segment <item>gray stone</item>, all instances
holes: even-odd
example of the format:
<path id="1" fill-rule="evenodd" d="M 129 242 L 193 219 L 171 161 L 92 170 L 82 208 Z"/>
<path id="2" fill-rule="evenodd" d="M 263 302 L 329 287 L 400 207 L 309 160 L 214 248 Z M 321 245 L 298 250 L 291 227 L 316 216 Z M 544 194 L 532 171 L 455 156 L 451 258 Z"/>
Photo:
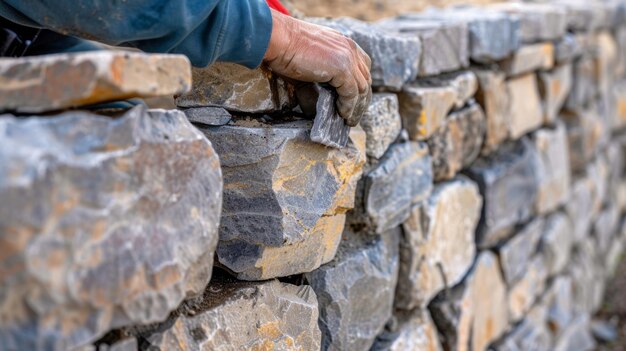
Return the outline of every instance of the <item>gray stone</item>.
<path id="1" fill-rule="evenodd" d="M 345 148 L 349 140 L 350 128 L 342 117 L 338 114 L 336 106 L 337 95 L 334 91 L 316 84 L 315 89 L 318 95 L 316 106 L 316 114 L 310 135 L 312 141 L 328 146 L 336 148 Z"/>
<path id="2" fill-rule="evenodd" d="M 404 84 L 415 79 L 418 72 L 421 55 L 421 40 L 417 37 L 390 33 L 373 25 L 350 18 L 327 19 L 315 18 L 308 20 L 318 24 L 330 27 L 353 39 L 370 57 L 372 61 L 371 73 L 373 86 L 386 88 L 398 92 Z"/>
<path id="3" fill-rule="evenodd" d="M 217 252 L 220 263 L 235 273 L 240 279 L 257 280 L 290 275 L 311 271 L 333 258 L 345 223 L 345 213 L 353 207 L 357 181 L 361 177 L 362 167 L 365 162 L 365 138 L 356 139 L 343 149 L 329 148 L 311 141 L 309 135 L 312 121 L 287 119 L 269 124 L 260 120 L 238 119 L 226 126 L 200 129 L 209 137 L 220 157 L 224 179 L 224 210 L 220 225 L 220 241 Z"/>
<path id="4" fill-rule="evenodd" d="M 394 18 L 396 19 L 386 20 L 378 23 L 379 27 L 393 33 L 401 33 L 408 36 L 419 37 L 422 44 L 422 55 L 419 68 L 419 76 L 423 77 L 436 75 L 442 73 L 455 71 L 469 66 L 469 35 L 467 23 L 460 21 L 411 18 Z"/>
<path id="5" fill-rule="evenodd" d="M 542 101 L 543 108 L 544 124 L 554 124 L 557 120 L 560 111 L 563 106 L 572 87 L 572 79 L 573 73 L 571 64 L 564 64 L 557 67 L 550 71 L 543 71 L 538 73 L 539 90 Z"/>
<path id="6" fill-rule="evenodd" d="M 589 315 L 584 315 L 575 319 L 572 323 L 564 332 L 557 341 L 554 350 L 557 351 L 590 351 L 596 349 L 596 344 L 590 329 L 590 320 Z"/>
<path id="7" fill-rule="evenodd" d="M 539 255 L 535 255 L 528 265 L 521 279 L 514 284 L 508 292 L 508 300 L 509 318 L 511 322 L 515 322 L 519 321 L 526 315 L 537 300 L 544 291 L 549 272 L 548 271 L 543 257 Z"/>
<path id="8" fill-rule="evenodd" d="M 557 64 L 569 63 L 575 59 L 582 55 L 583 51 L 582 42 L 582 35 L 575 35 L 567 32 L 563 38 L 555 42 L 555 60 Z"/>
<path id="9" fill-rule="evenodd" d="M 617 326 L 613 323 L 601 320 L 593 320 L 590 325 L 591 332 L 592 332 L 594 337 L 599 341 L 604 343 L 608 343 L 615 342 L 619 336 L 618 333 Z"/>
<path id="10" fill-rule="evenodd" d="M 318 302 L 312 288 L 308 286 L 296 286 L 276 281 L 257 283 L 248 283 L 225 280 L 212 283 L 207 289 L 202 298 L 185 304 L 164 323 L 153 328 L 139 333 L 144 341 L 143 347 L 152 350 L 201 350 L 205 351 L 226 349 L 243 350 L 320 350 L 321 334 L 318 325 Z"/>
<path id="11" fill-rule="evenodd" d="M 568 270 L 574 284 L 573 293 L 575 314 L 585 314 L 594 313 L 601 305 L 603 298 L 605 280 L 604 268 L 598 266 L 598 262 L 597 253 L 593 239 L 590 236 L 578 244 L 573 252 L 571 261 L 568 266 Z"/>
<path id="12" fill-rule="evenodd" d="M 502 70 L 509 76 L 515 76 L 539 70 L 548 70 L 554 67 L 555 53 L 554 43 L 550 42 L 542 42 L 544 43 L 528 44 L 521 47 L 509 57 L 499 63 Z"/>
<path id="13" fill-rule="evenodd" d="M 622 80 L 623 81 L 618 81 L 613 85 L 612 96 L 614 105 L 613 106 L 613 117 L 614 115 L 612 126 L 616 129 L 624 129 L 626 126 L 626 81 Z"/>
<path id="14" fill-rule="evenodd" d="M 564 121 L 567 130 L 571 168 L 573 174 L 584 172 L 587 165 L 596 153 L 600 146 L 608 136 L 608 134 L 598 115 L 598 111 L 595 107 L 591 107 L 580 112 L 564 112 L 559 117 Z"/>
<path id="15" fill-rule="evenodd" d="M 532 140 L 536 152 L 535 173 L 538 184 L 538 191 L 535 205 L 537 213 L 543 215 L 552 212 L 567 202 L 570 196 L 571 180 L 571 176 L 568 139 L 565 126 L 562 122 L 558 122 L 555 128 L 551 129 L 546 128 L 536 131 L 532 136 Z"/>
<path id="16" fill-rule="evenodd" d="M 447 180 L 453 178 L 458 172 L 472 164 L 480 154 L 483 144 L 486 127 L 485 115 L 481 107 L 477 104 L 472 104 L 466 108 L 453 113 L 448 116 L 443 126 L 432 135 L 428 142 L 429 147 L 433 162 L 433 169 L 435 180 L 440 181 Z"/>
<path id="17" fill-rule="evenodd" d="M 544 233 L 541 242 L 541 255 L 543 256 L 545 268 L 547 269 L 550 276 L 555 276 L 565 269 L 570 259 L 570 254 L 573 246 L 572 225 L 568 217 L 562 213 L 558 212 L 547 217 L 545 224 Z"/>
<path id="18" fill-rule="evenodd" d="M 560 39 L 565 35 L 567 26 L 566 11 L 561 7 L 548 4 L 537 4 L 517 2 L 506 2 L 504 3 L 498 3 L 489 5 L 486 9 L 504 12 L 519 17 L 520 23 L 520 34 L 522 43 L 533 43 L 541 41 L 548 41 Z"/>
<path id="19" fill-rule="evenodd" d="M 218 107 L 202 107 L 198 108 L 192 108 L 184 110 L 184 112 L 187 117 L 191 122 L 208 126 L 220 126 L 228 124 L 232 120 L 232 116 L 229 112 L 222 108 Z"/>
<path id="20" fill-rule="evenodd" d="M 486 131 L 483 149 L 483 153 L 487 154 L 495 150 L 504 141 L 508 138 L 510 126 L 510 115 L 511 101 L 505 79 L 505 75 L 503 72 L 487 70 L 474 70 L 479 82 L 479 88 L 476 97 L 476 99 L 485 112 L 486 120 Z"/>
<path id="21" fill-rule="evenodd" d="M 552 337 L 548 328 L 544 322 L 546 317 L 546 309 L 540 305 L 536 305 L 520 323 L 515 326 L 512 330 L 488 350 L 492 351 L 517 351 L 540 350 L 549 350 L 552 346 Z"/>
<path id="22" fill-rule="evenodd" d="M 570 31 L 575 32 L 593 32 L 612 23 L 610 13 L 608 13 L 609 8 L 601 5 L 601 2 L 593 2 L 581 0 L 550 0 L 553 4 L 562 8 L 566 11 L 567 26 Z"/>
<path id="23" fill-rule="evenodd" d="M 443 351 L 436 328 L 428 310 L 417 310 L 412 312 L 398 313 L 394 318 L 387 326 L 385 330 L 377 339 L 375 343 L 370 350 L 373 351 L 399 351 L 418 350 Z"/>
<path id="24" fill-rule="evenodd" d="M 269 70 L 261 68 L 253 70 L 233 63 L 215 63 L 205 68 L 192 68 L 193 85 L 190 92 L 177 97 L 176 104 L 182 108 L 205 107 L 221 107 L 232 112 L 257 113 L 267 113 L 296 107 L 295 88 L 281 78 L 272 74 Z"/>
<path id="25" fill-rule="evenodd" d="M 429 199 L 422 205 L 414 208 L 409 218 L 404 224 L 404 234 L 400 246 L 400 272 L 396 297 L 396 308 L 407 310 L 426 306 L 436 294 L 459 283 L 472 265 L 476 251 L 474 240 L 475 229 L 479 220 L 482 201 L 477 185 L 465 177 L 460 177 L 452 181 L 438 184 Z"/>
<path id="26" fill-rule="evenodd" d="M 377 159 L 381 158 L 390 146 L 398 137 L 402 129 L 402 121 L 399 112 L 399 107 L 397 95 L 386 93 L 377 93 L 373 95 L 372 101 L 362 118 L 360 124 L 366 134 L 366 150 L 367 156 Z"/>
<path id="27" fill-rule="evenodd" d="M 566 101 L 565 108 L 571 111 L 579 111 L 585 109 L 593 98 L 595 98 L 598 94 L 598 83 L 595 76 L 595 66 L 592 57 L 585 55 L 573 63 L 573 81 L 571 91 Z"/>
<path id="28" fill-rule="evenodd" d="M 457 101 L 458 95 L 454 88 L 451 85 L 412 83 L 405 86 L 399 95 L 400 111 L 404 128 L 408 131 L 411 140 L 425 140 L 432 136 L 444 123 L 445 119 Z"/>
<path id="29" fill-rule="evenodd" d="M 603 257 L 605 262 L 609 255 L 611 248 L 611 246 L 614 242 L 619 227 L 620 213 L 616 206 L 610 206 L 601 211 L 596 219 L 593 226 L 593 235 L 598 251 L 599 257 Z"/>
<path id="30" fill-rule="evenodd" d="M 66 350 L 94 341 L 110 329 L 132 324 L 150 323 L 162 320 L 186 298 L 202 292 L 211 275 L 222 197 L 222 182 L 218 159 L 209 141 L 188 122 L 184 114 L 178 111 L 146 111 L 141 106 L 113 118 L 82 112 L 70 112 L 44 118 L 18 118 L 7 115 L 0 117 L 0 196 L 3 200 L 0 209 L 0 235 L 3 272 L 0 287 L 0 344 L 10 350 Z"/>
<path id="31" fill-rule="evenodd" d="M 498 248 L 498 253 L 503 272 L 503 276 L 507 284 L 511 286 L 523 277 L 532 258 L 538 250 L 538 246 L 544 229 L 544 219 L 540 217 L 535 219 L 526 225 L 520 230 L 508 241 Z"/>
<path id="32" fill-rule="evenodd" d="M 428 198 L 433 188 L 432 162 L 428 152 L 428 148 L 425 143 L 407 142 L 392 145 L 376 167 L 363 178 L 363 207 L 356 211 L 355 216 L 357 222 L 370 228 L 373 232 L 382 233 L 398 226 L 408 218 L 413 206 Z"/>
<path id="33" fill-rule="evenodd" d="M 538 184 L 534 174 L 534 152 L 527 138 L 517 142 L 503 145 L 498 151 L 488 158 L 480 159 L 469 169 L 468 174 L 478 183 L 484 198 L 483 215 L 477 234 L 477 244 L 482 248 L 493 246 L 503 239 L 507 238 L 514 226 L 528 220 L 534 212 L 534 204 L 538 188 Z"/>
<path id="34" fill-rule="evenodd" d="M 398 276 L 398 257 L 400 230 L 397 228 L 380 236 L 357 235 L 345 231 L 342 243 L 334 260 L 311 273 L 306 274 L 305 278 L 319 298 L 320 319 L 319 324 L 322 331 L 322 350 L 365 350 L 369 349 L 392 315 L 393 300 Z"/>
<path id="35" fill-rule="evenodd" d="M 129 338 L 115 343 L 111 345 L 102 346 L 102 345 L 98 347 L 97 351 L 139 351 L 139 346 L 136 338 Z"/>
<path id="36" fill-rule="evenodd" d="M 586 174 L 592 182 L 592 210 L 593 218 L 597 218 L 604 207 L 608 199 L 609 185 L 608 181 L 609 179 L 609 166 L 604 158 L 599 156 L 586 166 Z"/>
<path id="37" fill-rule="evenodd" d="M 439 79 L 446 81 L 455 89 L 457 96 L 454 107 L 458 109 L 462 108 L 472 101 L 478 89 L 478 80 L 475 74 L 471 71 L 461 71 L 450 74 L 446 74 L 439 76 Z"/>
<path id="38" fill-rule="evenodd" d="M 171 96 L 187 92 L 191 85 L 190 61 L 184 55 L 154 55 L 117 51 L 103 50 L 90 52 L 11 58 L 4 58 L 0 63 L 0 75 L 2 82 L 0 89 L 0 111 L 17 111 L 23 113 L 38 113 L 137 97 Z"/>
<path id="39" fill-rule="evenodd" d="M 509 134 L 512 139 L 518 139 L 529 132 L 539 128 L 543 123 L 543 114 L 542 107 L 536 75 L 531 73 L 511 79 L 507 81 L 507 87 L 511 100 L 510 111 L 509 109 L 510 127 Z"/>
<path id="40" fill-rule="evenodd" d="M 572 184 L 572 189 L 570 198 L 565 207 L 566 212 L 572 224 L 572 237 L 575 243 L 582 241 L 589 233 L 594 212 L 593 185 L 592 181 L 588 178 L 584 177 L 575 180 Z"/>
<path id="41" fill-rule="evenodd" d="M 575 317 L 574 304 L 574 299 L 573 295 L 574 291 L 574 287 L 571 276 L 558 276 L 553 281 L 551 285 L 548 289 L 544 297 L 544 302 L 548 309 L 548 314 L 545 322 L 549 325 L 553 335 L 557 336 L 562 334 Z"/>
<path id="42" fill-rule="evenodd" d="M 506 289 L 500 273 L 497 257 L 489 251 L 484 251 L 478 257 L 475 265 L 463 282 L 448 292 L 440 294 L 430 305 L 431 313 L 440 333 L 442 342 L 445 350 L 456 350 L 460 351 L 477 350 L 484 350 L 490 344 L 502 336 L 508 327 L 508 315 Z"/>

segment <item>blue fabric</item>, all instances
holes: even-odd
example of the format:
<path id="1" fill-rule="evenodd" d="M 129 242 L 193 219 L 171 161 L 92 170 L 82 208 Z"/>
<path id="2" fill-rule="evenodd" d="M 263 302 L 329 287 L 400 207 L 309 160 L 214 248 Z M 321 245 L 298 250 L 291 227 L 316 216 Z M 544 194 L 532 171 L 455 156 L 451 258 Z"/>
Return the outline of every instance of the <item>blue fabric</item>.
<path id="1" fill-rule="evenodd" d="M 134 47 L 146 52 L 157 53 L 174 53 L 187 55 L 195 67 L 204 67 L 216 61 L 222 61 L 238 63 L 252 68 L 260 65 L 270 40 L 272 27 L 271 11 L 264 0 L 27 0 L 0 0 L 0 16 L 22 25 L 52 30 L 65 35 L 96 41 L 111 45 Z"/>

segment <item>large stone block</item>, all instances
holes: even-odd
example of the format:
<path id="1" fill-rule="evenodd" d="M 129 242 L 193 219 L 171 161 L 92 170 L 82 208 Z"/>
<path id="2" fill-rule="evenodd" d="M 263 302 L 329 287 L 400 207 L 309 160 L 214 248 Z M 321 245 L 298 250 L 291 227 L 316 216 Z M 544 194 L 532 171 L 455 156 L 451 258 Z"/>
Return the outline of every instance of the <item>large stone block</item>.
<path id="1" fill-rule="evenodd" d="M 580 111 L 586 108 L 589 104 L 599 93 L 599 87 L 595 73 L 596 67 L 593 59 L 590 55 L 585 55 L 573 62 L 573 80 L 571 90 L 565 103 L 565 108 L 571 111 Z"/>
<path id="2" fill-rule="evenodd" d="M 297 286 L 279 282 L 275 280 L 261 283 L 247 283 L 224 279 L 213 283 L 207 288 L 202 298 L 185 303 L 164 323 L 155 327 L 142 330 L 138 333 L 143 341 L 142 347 L 151 350 L 222 350 L 226 349 L 241 350 L 320 350 L 321 334 L 318 325 L 318 299 L 310 286 Z"/>
<path id="3" fill-rule="evenodd" d="M 408 36 L 419 37 L 422 44 L 422 54 L 420 62 L 418 75 L 422 77 L 437 75 L 443 73 L 455 71 L 468 66 L 469 64 L 469 43 L 468 24 L 462 21 L 413 18 L 400 18 L 385 20 L 378 23 L 379 27 L 394 33 L 401 33 Z"/>
<path id="4" fill-rule="evenodd" d="M 508 237 L 514 226 L 529 220 L 534 211 L 534 203 L 536 198 L 538 186 L 534 171 L 534 151 L 528 139 L 523 139 L 517 142 L 503 145 L 498 151 L 488 158 L 480 159 L 469 169 L 468 174 L 478 183 L 484 198 L 483 215 L 477 234 L 477 243 L 481 248 L 492 247 L 502 240 Z"/>
<path id="5" fill-rule="evenodd" d="M 366 134 L 366 150 L 367 156 L 377 159 L 381 158 L 393 142 L 396 141 L 402 129 L 402 121 L 399 112 L 399 105 L 397 96 L 395 94 L 383 93 L 377 93 L 372 96 L 372 101 L 361 119 L 360 124 Z"/>
<path id="6" fill-rule="evenodd" d="M 608 132 L 600 119 L 597 109 L 593 106 L 580 112 L 564 112 L 559 117 L 564 121 L 567 130 L 571 168 L 572 174 L 583 172 L 588 164 L 593 158 L 602 143 L 603 145 L 608 137 Z"/>
<path id="7" fill-rule="evenodd" d="M 486 120 L 486 131 L 484 143 L 484 153 L 488 153 L 493 151 L 504 141 L 508 138 L 510 126 L 510 115 L 511 101 L 507 86 L 505 79 L 506 77 L 503 72 L 487 70 L 474 70 L 479 82 L 479 88 L 476 97 L 476 99 L 482 107 L 485 112 Z"/>
<path id="8" fill-rule="evenodd" d="M 365 138 L 353 139 L 344 150 L 325 147 L 310 140 L 311 121 L 287 119 L 270 124 L 263 121 L 239 118 L 224 127 L 200 128 L 212 142 L 221 160 L 224 177 L 224 211 L 220 225 L 219 262 L 237 275 L 240 279 L 251 280 L 267 279 L 311 271 L 333 258 L 345 223 L 345 213 L 354 206 L 356 183 L 360 179 L 365 158 Z M 364 134 L 355 129 L 355 133 Z"/>
<path id="9" fill-rule="evenodd" d="M 188 91 L 191 85 L 191 66 L 188 59 L 181 55 L 153 55 L 115 51 L 100 51 L 79 53 L 38 56 L 15 59 L 4 58 L 0 63 L 0 111 L 15 111 L 23 113 L 37 113 L 58 110 L 73 107 L 138 97 L 172 96 Z"/>
<path id="10" fill-rule="evenodd" d="M 544 222 L 543 218 L 539 217 L 527 224 L 513 236 L 510 240 L 503 244 L 498 249 L 498 253 L 503 274 L 505 280 L 507 285 L 511 286 L 523 277 L 533 257 L 537 251 L 540 240 L 543 234 L 544 226 Z"/>
<path id="11" fill-rule="evenodd" d="M 382 332 L 392 314 L 396 283 L 398 278 L 400 229 L 397 228 L 380 236 L 371 236 L 355 234 L 346 231 L 338 252 L 334 260 L 311 273 L 305 274 L 305 279 L 318 296 L 320 312 L 319 324 L 322 331 L 322 350 L 367 350 L 372 346 L 378 334 Z"/>
<path id="12" fill-rule="evenodd" d="M 44 118 L 18 118 L 7 115 L 0 117 L 0 237 L 2 271 L 0 278 L 0 344 L 8 350 L 67 350 L 93 341 L 110 329 L 132 324 L 151 323 L 165 319 L 185 298 L 202 292 L 211 275 L 222 197 L 222 181 L 218 158 L 209 141 L 190 124 L 181 111 L 148 111 L 138 107 L 112 118 L 81 112 L 70 112 Z"/>
<path id="13" fill-rule="evenodd" d="M 458 96 L 454 88 L 449 85 L 423 85 L 419 83 L 413 83 L 405 86 L 399 95 L 400 109 L 400 114 L 402 118 L 403 126 L 408 132 L 411 140 L 425 140 L 432 136 L 444 123 L 446 117 L 453 107 Z"/>
<path id="14" fill-rule="evenodd" d="M 452 181 L 438 184 L 429 199 L 422 205 L 414 208 L 410 217 L 404 224 L 403 238 L 400 245 L 400 272 L 396 297 L 396 308 L 408 310 L 425 306 L 442 290 L 456 285 L 464 276 L 472 265 L 476 251 L 474 240 L 475 229 L 479 220 L 482 201 L 477 185 L 465 177 L 460 177 Z"/>
<path id="15" fill-rule="evenodd" d="M 432 160 L 428 153 L 428 148 L 425 143 L 411 142 L 393 144 L 380 161 L 364 178 L 362 182 L 362 191 L 357 196 L 357 207 L 350 219 L 351 225 L 357 229 L 368 228 L 371 232 L 381 233 L 396 227 L 408 218 L 412 209 L 415 205 L 428 198 L 433 188 Z"/>
<path id="16" fill-rule="evenodd" d="M 506 335 L 499 341 L 488 349 L 491 351 L 516 351 L 539 350 L 549 350 L 552 346 L 552 337 L 548 328 L 545 322 L 546 316 L 546 308 L 539 304 L 534 306 L 525 318 L 519 323 Z"/>
<path id="17" fill-rule="evenodd" d="M 505 284 L 501 276 L 497 258 L 493 253 L 486 251 L 479 255 L 474 267 L 462 283 L 446 293 L 442 293 L 430 306 L 432 316 L 442 337 L 443 349 L 460 351 L 475 350 L 485 350 L 487 346 L 502 336 L 508 327 L 508 314 Z"/>
<path id="18" fill-rule="evenodd" d="M 486 127 L 485 115 L 481 107 L 477 104 L 473 104 L 464 109 L 454 112 L 448 116 L 443 127 L 440 128 L 428 141 L 429 147 L 433 162 L 433 171 L 436 182 L 450 179 L 463 169 L 471 165 L 480 154 L 483 144 Z"/>
<path id="19" fill-rule="evenodd" d="M 567 32 L 563 38 L 555 42 L 555 60 L 557 64 L 569 63 L 582 55 L 583 51 L 583 41 L 584 35 L 575 35 Z"/>
<path id="20" fill-rule="evenodd" d="M 267 69 L 262 68 L 256 69 L 251 69 L 232 63 L 215 63 L 205 68 L 192 68 L 193 85 L 191 91 L 178 97 L 175 103 L 180 107 L 186 108 L 203 107 L 220 107 L 233 112 L 256 113 L 268 113 L 290 108 L 296 106 L 295 91 L 293 86 Z"/>
<path id="21" fill-rule="evenodd" d="M 511 79 L 507 81 L 507 88 L 511 99 L 510 112 L 510 127 L 509 134 L 512 139 L 518 139 L 529 132 L 539 128 L 543 123 L 543 115 L 542 106 L 539 93 L 536 75 L 531 73 Z"/>
<path id="22" fill-rule="evenodd" d="M 543 302 L 548 309 L 548 313 L 545 320 L 550 327 L 552 334 L 556 336 L 561 335 L 567 327 L 572 321 L 575 316 L 574 311 L 573 289 L 574 287 L 571 276 L 558 276 L 553 280 L 544 297 Z"/>
<path id="23" fill-rule="evenodd" d="M 353 39 L 370 57 L 372 61 L 371 73 L 372 77 L 372 84 L 377 87 L 382 87 L 398 92 L 404 84 L 415 79 L 418 73 L 422 48 L 419 37 L 391 33 L 380 28 L 373 24 L 369 24 L 352 18 L 324 19 L 320 18 L 307 19 L 318 24 L 330 27 Z"/>
<path id="24" fill-rule="evenodd" d="M 544 43 L 530 44 L 522 46 L 509 57 L 502 61 L 500 64 L 501 69 L 510 77 L 540 70 L 548 70 L 554 67 L 555 55 L 555 51 L 554 44 L 550 42 L 542 42 Z"/>
<path id="25" fill-rule="evenodd" d="M 520 21 L 520 34 L 522 42 L 527 43 L 534 43 L 540 41 L 549 41 L 559 39 L 565 35 L 567 26 L 567 19 L 565 10 L 562 7 L 549 4 L 537 4 L 518 2 L 505 2 L 490 5 L 487 9 L 509 13 L 507 14 L 518 16 Z"/>
<path id="26" fill-rule="evenodd" d="M 418 350 L 443 351 L 439 338 L 437 330 L 428 310 L 417 310 L 412 312 L 403 312 L 397 313 L 387 326 L 384 332 L 377 338 L 375 343 L 370 350 L 373 351 L 399 351 Z"/>
<path id="27" fill-rule="evenodd" d="M 569 351 L 573 350 L 586 351 L 596 350 L 596 343 L 591 331 L 589 315 L 582 315 L 574 320 L 563 333 L 556 342 L 554 349 L 554 351 Z"/>
<path id="28" fill-rule="evenodd" d="M 599 266 L 596 247 L 592 238 L 588 236 L 585 240 L 578 244 L 573 252 L 571 261 L 568 267 L 568 275 L 571 276 L 574 285 L 573 290 L 574 308 L 575 314 L 586 314 L 593 313 L 600 307 L 603 300 L 605 277 L 604 266 Z"/>
<path id="29" fill-rule="evenodd" d="M 509 317 L 511 322 L 515 322 L 519 321 L 526 315 L 545 289 L 546 281 L 548 277 L 548 272 L 543 256 L 535 255 L 527 266 L 521 279 L 514 284 L 508 293 L 508 299 Z"/>
<path id="30" fill-rule="evenodd" d="M 601 2 L 595 2 L 575 0 L 551 0 L 555 5 L 563 8 L 566 12 L 567 27 L 571 31 L 576 33 L 581 32 L 594 32 L 601 28 L 608 26 L 612 23 L 610 13 L 608 13 L 609 8 L 601 5 Z"/>
<path id="31" fill-rule="evenodd" d="M 545 124 L 554 124 L 557 120 L 559 113 L 565 102 L 570 92 L 572 85 L 572 79 L 573 73 L 571 64 L 564 64 L 557 67 L 550 71 L 538 72 L 538 78 L 540 95 L 542 100 L 544 121 Z"/>
<path id="32" fill-rule="evenodd" d="M 554 129 L 545 128 L 537 131 L 532 135 L 532 139 L 536 153 L 536 157 L 535 172 L 538 183 L 538 191 L 535 203 L 536 210 L 538 214 L 546 214 L 551 212 L 563 205 L 569 199 L 571 184 L 571 176 L 569 152 L 569 146 L 567 136 L 566 129 L 563 123 L 559 122 Z"/>
<path id="33" fill-rule="evenodd" d="M 572 232 L 573 231 L 571 222 L 565 214 L 558 212 L 547 217 L 545 224 L 544 233 L 541 242 L 541 255 L 543 256 L 545 268 L 550 276 L 554 276 L 562 272 L 566 267 L 570 260 L 570 256 L 574 242 Z"/>
<path id="34" fill-rule="evenodd" d="M 589 234 L 593 216 L 594 216 L 594 196 L 593 183 L 589 178 L 583 177 L 575 180 L 572 184 L 572 188 L 570 198 L 565 207 L 566 212 L 572 224 L 572 239 L 577 243 L 581 241 Z"/>
<path id="35" fill-rule="evenodd" d="M 604 263 L 608 258 L 610 250 L 611 252 L 611 247 L 615 242 L 618 231 L 621 212 L 620 213 L 616 206 L 608 206 L 600 212 L 593 225 L 593 237 L 595 240 L 596 248 L 598 251 L 598 256 Z"/>

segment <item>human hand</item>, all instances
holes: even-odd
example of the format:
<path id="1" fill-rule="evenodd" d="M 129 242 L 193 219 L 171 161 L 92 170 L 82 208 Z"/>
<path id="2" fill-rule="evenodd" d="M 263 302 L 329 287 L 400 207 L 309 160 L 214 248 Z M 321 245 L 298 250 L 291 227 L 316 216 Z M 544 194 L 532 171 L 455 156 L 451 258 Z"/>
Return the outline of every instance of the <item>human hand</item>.
<path id="1" fill-rule="evenodd" d="M 336 89 L 338 95 L 337 108 L 340 115 L 346 120 L 346 124 L 350 126 L 356 126 L 371 100 L 371 61 L 369 57 L 354 41 L 331 29 L 295 19 L 272 10 L 273 22 L 273 28 L 270 43 L 264 59 L 269 68 L 276 73 L 296 80 L 308 82 L 328 83 Z"/>

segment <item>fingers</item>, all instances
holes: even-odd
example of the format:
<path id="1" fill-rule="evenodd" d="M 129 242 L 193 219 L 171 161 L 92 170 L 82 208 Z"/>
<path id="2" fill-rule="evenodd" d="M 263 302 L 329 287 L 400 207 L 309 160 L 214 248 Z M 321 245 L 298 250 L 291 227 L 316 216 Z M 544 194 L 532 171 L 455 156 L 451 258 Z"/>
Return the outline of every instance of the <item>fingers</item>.
<path id="1" fill-rule="evenodd" d="M 339 97 L 337 104 L 339 114 L 346 120 L 346 124 L 350 126 L 357 126 L 371 99 L 371 86 L 372 82 L 370 73 L 371 61 L 369 57 L 360 47 L 350 40 L 350 62 L 348 71 L 344 70 L 329 83 L 336 87 Z"/>

